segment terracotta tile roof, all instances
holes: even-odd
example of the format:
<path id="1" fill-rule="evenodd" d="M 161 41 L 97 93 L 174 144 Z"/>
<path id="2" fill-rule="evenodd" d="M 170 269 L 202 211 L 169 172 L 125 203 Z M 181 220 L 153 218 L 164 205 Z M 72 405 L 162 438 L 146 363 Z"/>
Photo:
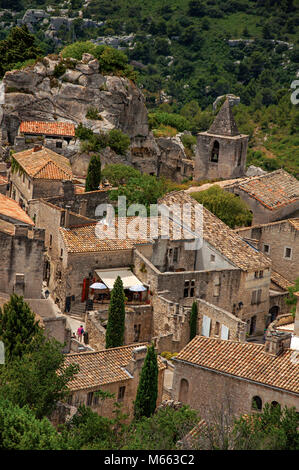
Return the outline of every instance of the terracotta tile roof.
<path id="1" fill-rule="evenodd" d="M 12 157 L 16 160 L 29 176 L 40 179 L 67 180 L 72 180 L 72 170 L 68 159 L 60 155 L 45 147 L 41 147 L 40 150 L 29 149 L 15 154 Z"/>
<path id="2" fill-rule="evenodd" d="M 69 386 L 70 390 L 78 390 L 91 388 L 100 386 L 107 384 L 131 379 L 132 377 L 126 368 L 131 360 L 133 351 L 136 347 L 148 345 L 145 343 L 135 343 L 131 345 L 108 349 L 96 352 L 88 352 L 66 355 L 65 362 L 65 366 L 72 364 L 78 364 L 80 369 L 78 373 L 71 382 Z M 158 365 L 160 371 L 167 368 L 158 356 Z"/>
<path id="3" fill-rule="evenodd" d="M 299 394 L 299 363 L 292 360 L 292 354 L 295 352 L 290 349 L 286 350 L 278 356 L 272 356 L 264 351 L 264 345 L 249 343 L 234 342 L 229 340 L 220 340 L 201 336 L 197 336 L 190 342 L 183 349 L 173 360 L 176 361 L 184 361 L 195 365 L 249 380 L 295 393 Z"/>
<path id="4" fill-rule="evenodd" d="M 281 225 L 290 224 L 297 230 L 299 230 L 299 218 L 292 218 L 288 219 L 285 219 L 267 223 L 265 224 L 258 224 L 247 227 L 244 227 L 235 229 L 235 232 L 241 233 L 244 231 L 250 231 L 257 228 L 269 227 L 277 225 Z"/>
<path id="5" fill-rule="evenodd" d="M 244 241 L 235 231 L 230 228 L 207 209 L 203 207 L 203 239 L 209 243 L 229 261 L 235 266 L 243 270 L 253 270 L 258 266 L 263 269 L 271 266 L 271 260 L 262 253 L 257 250 Z M 159 204 L 164 204 L 168 206 L 177 205 L 181 208 L 183 204 L 191 204 L 192 208 L 191 215 L 193 224 L 195 209 L 201 205 L 193 198 L 183 191 L 175 191 L 168 194 L 159 200 Z"/>
<path id="6" fill-rule="evenodd" d="M 270 210 L 274 210 L 292 203 L 299 200 L 299 181 L 293 176 L 288 173 L 283 169 L 279 169 L 270 173 L 249 179 L 247 182 L 241 183 L 238 187 Z"/>
<path id="7" fill-rule="evenodd" d="M 104 237 L 106 232 L 104 225 L 97 225 L 97 222 L 66 228 L 59 228 L 68 252 L 76 253 L 108 251 L 129 250 L 133 249 L 133 247 L 140 244 L 151 243 L 151 240 L 141 239 L 131 239 L 123 235 L 119 235 L 124 238 L 98 238 L 96 234 L 96 229 L 98 234 L 103 233 Z M 116 236 L 118 232 L 118 221 L 116 218 Z M 127 218 L 127 224 L 132 219 Z M 121 234 L 122 230 L 120 230 Z"/>
<path id="8" fill-rule="evenodd" d="M 6 220 L 10 221 L 21 222 L 30 225 L 34 225 L 34 222 L 32 220 L 16 201 L 10 198 L 5 196 L 0 193 L 0 218 L 4 218 Z"/>
<path id="9" fill-rule="evenodd" d="M 282 289 L 286 290 L 294 284 L 279 273 L 275 271 L 272 270 L 271 273 L 271 282 L 273 283 Z"/>
<path id="10" fill-rule="evenodd" d="M 75 137 L 75 126 L 73 123 L 59 122 L 48 122 L 26 121 L 22 121 L 20 127 L 20 132 L 22 133 L 44 135 L 62 136 L 69 137 Z"/>

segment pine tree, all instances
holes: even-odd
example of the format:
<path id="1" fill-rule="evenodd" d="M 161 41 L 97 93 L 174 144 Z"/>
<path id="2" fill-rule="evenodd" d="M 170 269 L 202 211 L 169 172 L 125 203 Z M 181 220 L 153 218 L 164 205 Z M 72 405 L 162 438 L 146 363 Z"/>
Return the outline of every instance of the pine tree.
<path id="1" fill-rule="evenodd" d="M 92 155 L 91 159 L 89 163 L 86 180 L 85 187 L 85 191 L 93 191 L 98 189 L 101 177 L 101 165 L 100 156 L 98 155 Z"/>
<path id="2" fill-rule="evenodd" d="M 113 288 L 111 292 L 111 298 L 109 307 L 107 328 L 106 331 L 106 349 L 110 348 L 122 346 L 124 341 L 125 319 L 125 296 L 123 288 L 123 284 L 121 278 L 118 276 L 114 284 Z"/>
<path id="3" fill-rule="evenodd" d="M 134 415 L 136 419 L 140 419 L 142 416 L 149 417 L 153 414 L 156 408 L 156 404 L 158 393 L 158 368 L 157 357 L 154 348 L 153 343 L 148 349 L 141 372 L 134 407 Z"/>
<path id="4" fill-rule="evenodd" d="M 30 309 L 29 305 L 24 301 L 23 297 L 12 294 L 9 303 L 4 304 L 3 309 L 0 309 L 0 340 L 3 341 L 5 348 L 5 355 L 6 361 L 10 361 L 11 359 L 20 358 L 24 353 L 28 352 L 34 340 L 42 334 L 42 330 L 35 319 L 35 315 Z"/>
<path id="5" fill-rule="evenodd" d="M 190 341 L 196 336 L 197 332 L 197 326 L 198 312 L 197 303 L 195 302 L 193 302 L 191 311 L 189 323 L 190 329 Z"/>

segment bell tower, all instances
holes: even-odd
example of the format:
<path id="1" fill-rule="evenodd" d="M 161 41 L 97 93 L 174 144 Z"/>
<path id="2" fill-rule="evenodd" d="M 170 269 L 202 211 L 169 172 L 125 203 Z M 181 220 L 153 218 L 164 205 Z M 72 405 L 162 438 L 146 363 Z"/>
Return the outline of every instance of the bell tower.
<path id="1" fill-rule="evenodd" d="M 227 97 L 208 131 L 199 133 L 197 137 L 197 145 L 194 172 L 194 179 L 196 180 L 221 178 L 226 179 L 242 177 L 245 173 L 246 160 L 248 141 L 248 135 L 240 134 L 231 109 L 231 103 Z"/>

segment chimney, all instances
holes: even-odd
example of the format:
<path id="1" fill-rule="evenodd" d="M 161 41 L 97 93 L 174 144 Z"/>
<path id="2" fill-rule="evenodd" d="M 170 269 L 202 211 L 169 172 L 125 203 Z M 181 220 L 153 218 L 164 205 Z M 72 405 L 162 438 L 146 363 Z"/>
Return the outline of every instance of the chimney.
<path id="1" fill-rule="evenodd" d="M 279 356 L 285 350 L 290 348 L 292 336 L 292 333 L 289 332 L 279 331 L 275 328 L 275 321 L 270 324 L 266 332 L 265 351 L 267 353 L 274 356 Z"/>
<path id="2" fill-rule="evenodd" d="M 132 352 L 132 356 L 130 361 L 127 367 L 126 368 L 129 373 L 134 377 L 137 371 L 138 376 L 139 375 L 145 359 L 147 352 L 147 346 L 143 345 L 145 346 L 139 346 L 133 349 Z"/>
<path id="3" fill-rule="evenodd" d="M 73 198 L 75 194 L 75 192 L 74 185 L 72 180 L 63 180 L 62 183 L 63 191 L 63 195 L 66 200 L 69 200 Z"/>
<path id="4" fill-rule="evenodd" d="M 70 223 L 70 211 L 71 207 L 70 205 L 66 205 L 65 207 L 64 216 L 64 227 L 67 228 L 69 227 Z"/>

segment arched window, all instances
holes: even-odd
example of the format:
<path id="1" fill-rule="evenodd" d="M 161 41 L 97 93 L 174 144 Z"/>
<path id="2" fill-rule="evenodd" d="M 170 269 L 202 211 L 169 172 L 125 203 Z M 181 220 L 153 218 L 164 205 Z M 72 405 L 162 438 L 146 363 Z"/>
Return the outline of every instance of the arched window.
<path id="1" fill-rule="evenodd" d="M 260 397 L 258 396 L 254 396 L 252 399 L 252 409 L 254 410 L 261 411 L 262 409 L 262 401 Z"/>
<path id="2" fill-rule="evenodd" d="M 275 408 L 276 407 L 280 406 L 280 404 L 276 401 L 272 401 L 271 403 L 271 407 Z"/>
<path id="3" fill-rule="evenodd" d="M 188 395 L 189 385 L 188 381 L 186 379 L 182 379 L 180 384 L 179 401 L 183 403 L 186 403 L 188 399 Z"/>
<path id="4" fill-rule="evenodd" d="M 211 153 L 211 162 L 218 162 L 219 158 L 219 143 L 218 141 L 214 141 L 213 147 Z"/>

